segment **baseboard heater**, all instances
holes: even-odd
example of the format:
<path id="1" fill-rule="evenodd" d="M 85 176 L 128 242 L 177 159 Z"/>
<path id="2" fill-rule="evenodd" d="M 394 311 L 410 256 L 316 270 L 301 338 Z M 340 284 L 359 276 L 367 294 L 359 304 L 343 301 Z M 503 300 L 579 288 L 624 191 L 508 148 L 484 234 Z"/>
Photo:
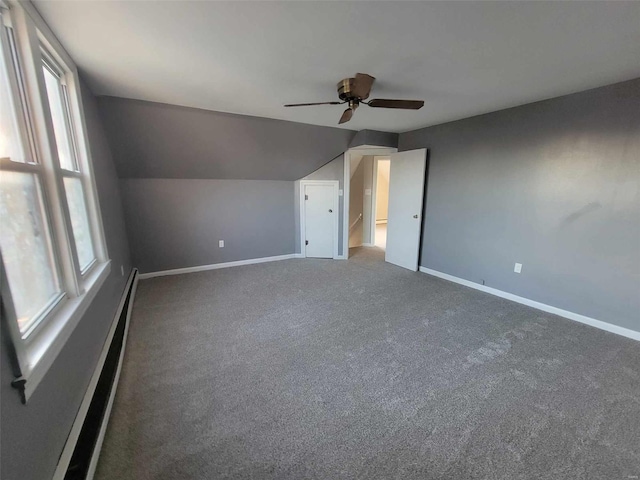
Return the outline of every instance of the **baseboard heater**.
<path id="1" fill-rule="evenodd" d="M 123 359 L 132 307 L 138 280 L 138 272 L 135 268 L 130 276 L 113 323 L 108 335 L 96 368 L 64 449 L 53 479 L 76 480 L 85 480 L 93 478 L 114 399 Z"/>

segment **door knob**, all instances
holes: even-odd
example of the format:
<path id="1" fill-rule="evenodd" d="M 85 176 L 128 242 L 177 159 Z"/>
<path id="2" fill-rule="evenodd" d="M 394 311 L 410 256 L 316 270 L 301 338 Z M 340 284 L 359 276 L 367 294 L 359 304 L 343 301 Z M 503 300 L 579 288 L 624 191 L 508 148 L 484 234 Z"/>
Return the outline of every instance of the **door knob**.
<path id="1" fill-rule="evenodd" d="M 413 215 L 414 220 L 415 219 L 419 218 L 418 217 L 417 213 L 416 215 Z"/>
<path id="2" fill-rule="evenodd" d="M 331 209 L 328 210 L 330 214 L 331 213 L 334 211 Z"/>

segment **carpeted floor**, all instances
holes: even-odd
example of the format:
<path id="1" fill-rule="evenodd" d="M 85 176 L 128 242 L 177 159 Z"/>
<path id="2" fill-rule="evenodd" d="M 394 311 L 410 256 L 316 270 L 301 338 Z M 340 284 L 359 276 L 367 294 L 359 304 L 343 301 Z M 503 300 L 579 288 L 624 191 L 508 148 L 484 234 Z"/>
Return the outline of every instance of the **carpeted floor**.
<path id="1" fill-rule="evenodd" d="M 349 261 L 291 260 L 140 281 L 122 374 L 97 473 L 97 479 L 399 479 L 628 479 L 640 477 L 640 343 L 436 278 L 383 263 L 380 249 L 357 249 Z"/>

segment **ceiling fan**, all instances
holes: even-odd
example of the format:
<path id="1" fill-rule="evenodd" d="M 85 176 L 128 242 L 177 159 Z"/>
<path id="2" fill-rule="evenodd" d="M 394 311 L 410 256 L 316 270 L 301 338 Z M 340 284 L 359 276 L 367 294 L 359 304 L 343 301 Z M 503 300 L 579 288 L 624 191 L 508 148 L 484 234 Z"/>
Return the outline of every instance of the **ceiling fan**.
<path id="1" fill-rule="evenodd" d="M 323 105 L 335 105 L 348 104 L 349 106 L 344 112 L 339 120 L 339 124 L 348 122 L 352 117 L 354 112 L 361 103 L 374 108 L 390 108 L 397 109 L 418 110 L 424 105 L 424 101 L 420 100 L 373 99 L 369 101 L 365 101 L 369 96 L 375 78 L 367 74 L 357 73 L 354 78 L 346 78 L 340 81 L 337 85 L 338 95 L 341 101 L 313 103 L 289 104 L 283 106 L 288 107 L 308 106 Z"/>

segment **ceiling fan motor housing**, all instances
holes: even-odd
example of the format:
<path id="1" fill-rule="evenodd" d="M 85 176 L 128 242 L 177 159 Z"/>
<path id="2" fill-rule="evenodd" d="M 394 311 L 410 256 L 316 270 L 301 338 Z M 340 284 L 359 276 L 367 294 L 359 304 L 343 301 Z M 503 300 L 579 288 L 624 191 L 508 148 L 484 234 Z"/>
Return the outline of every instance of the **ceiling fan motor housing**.
<path id="1" fill-rule="evenodd" d="M 352 90 L 355 83 L 355 78 L 345 78 L 338 83 L 337 86 L 338 95 L 340 99 L 347 102 L 356 99 L 352 94 Z"/>

